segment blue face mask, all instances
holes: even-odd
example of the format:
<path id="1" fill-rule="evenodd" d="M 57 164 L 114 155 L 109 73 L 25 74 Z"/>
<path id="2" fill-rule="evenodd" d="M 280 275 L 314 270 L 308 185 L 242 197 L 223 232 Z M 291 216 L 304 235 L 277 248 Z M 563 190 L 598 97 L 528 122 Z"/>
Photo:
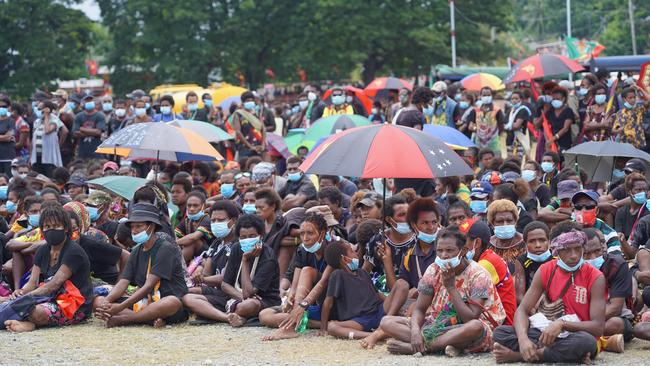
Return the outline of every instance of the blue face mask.
<path id="1" fill-rule="evenodd" d="M 521 102 L 519 102 L 515 104 L 512 104 L 513 109 L 516 109 L 520 107 L 521 106 Z"/>
<path id="2" fill-rule="evenodd" d="M 397 222 L 395 227 L 392 228 L 398 233 L 401 234 L 406 234 L 411 233 L 411 229 L 408 223 L 401 222 Z"/>
<path id="3" fill-rule="evenodd" d="M 241 239 L 239 240 L 240 246 L 243 253 L 247 253 L 252 251 L 259 242 L 260 238 L 261 237 L 253 237 L 255 238 L 251 238 Z"/>
<path id="4" fill-rule="evenodd" d="M 441 258 L 437 256 L 435 260 L 435 264 L 439 266 L 442 269 L 447 269 L 447 264 L 451 265 L 452 268 L 456 268 L 460 263 L 460 259 L 459 257 L 455 257 L 448 259 L 441 259 Z"/>
<path id="5" fill-rule="evenodd" d="M 502 226 L 495 226 L 494 229 L 495 235 L 500 239 L 511 239 L 515 236 L 516 230 L 515 225 L 504 225 Z"/>
<path id="6" fill-rule="evenodd" d="M 9 108 L 4 107 L 0 107 L 0 116 L 7 116 L 9 114 L 8 109 Z"/>
<path id="7" fill-rule="evenodd" d="M 302 174 L 301 172 L 298 172 L 294 173 L 289 173 L 287 176 L 287 180 L 292 182 L 296 182 L 299 181 L 302 176 Z"/>
<path id="8" fill-rule="evenodd" d="M 578 90 L 578 94 L 582 96 L 584 96 L 588 94 L 589 90 L 588 88 L 581 88 Z"/>
<path id="9" fill-rule="evenodd" d="M 200 211 L 195 214 L 187 214 L 188 219 L 192 221 L 196 221 L 200 220 L 203 216 L 203 212 L 201 211 Z"/>
<path id="10" fill-rule="evenodd" d="M 33 228 L 35 228 L 39 226 L 40 216 L 39 214 L 31 214 L 33 215 L 29 215 L 28 219 L 29 225 Z"/>
<path id="11" fill-rule="evenodd" d="M 298 113 L 300 111 L 300 107 L 299 106 L 295 106 L 291 109 L 291 113 L 294 114 Z"/>
<path id="12" fill-rule="evenodd" d="M 145 102 L 145 107 L 147 110 L 151 108 L 151 104 L 147 102 L 146 104 Z"/>
<path id="13" fill-rule="evenodd" d="M 485 213 L 487 210 L 487 201 L 470 200 L 470 208 L 474 213 L 478 214 Z"/>
<path id="14" fill-rule="evenodd" d="M 548 173 L 552 172 L 554 169 L 554 163 L 550 162 L 542 162 L 541 165 L 543 172 Z"/>
<path id="15" fill-rule="evenodd" d="M 214 102 L 210 99 L 207 99 L 203 101 L 204 105 L 209 108 L 212 107 L 213 103 Z"/>
<path id="16" fill-rule="evenodd" d="M 233 196 L 234 192 L 234 184 L 232 183 L 225 183 L 227 184 L 222 184 L 220 187 L 220 192 L 223 198 L 229 198 Z"/>
<path id="17" fill-rule="evenodd" d="M 0 200 L 6 200 L 7 198 L 8 190 L 8 186 L 0 186 Z"/>
<path id="18" fill-rule="evenodd" d="M 135 108 L 135 115 L 139 117 L 141 117 L 145 115 L 146 113 L 146 108 Z"/>
<path id="19" fill-rule="evenodd" d="M 633 195 L 632 197 L 635 203 L 639 204 L 643 204 L 647 201 L 646 192 L 640 192 L 638 193 Z"/>
<path id="20" fill-rule="evenodd" d="M 491 104 L 492 102 L 492 96 L 481 96 L 482 105 L 483 104 Z"/>
<path id="21" fill-rule="evenodd" d="M 91 102 L 85 102 L 84 106 L 85 110 L 90 111 L 95 109 L 95 102 L 93 101 L 89 101 Z"/>
<path id="22" fill-rule="evenodd" d="M 132 234 L 132 240 L 137 244 L 142 244 L 146 242 L 150 239 L 150 234 L 147 233 L 147 229 L 144 230 L 136 234 Z"/>
<path id="23" fill-rule="evenodd" d="M 344 103 L 345 101 L 345 96 L 341 95 L 335 95 L 337 96 L 332 96 L 332 104 L 336 105 L 340 105 Z"/>
<path id="24" fill-rule="evenodd" d="M 555 99 L 551 101 L 551 104 L 553 108 L 558 109 L 562 107 L 563 106 L 563 102 L 559 100 L 555 100 Z"/>
<path id="25" fill-rule="evenodd" d="M 171 114 L 172 108 L 171 110 L 171 106 L 161 106 L 160 108 L 161 112 L 163 115 L 167 115 Z"/>
<path id="26" fill-rule="evenodd" d="M 427 244 L 432 244 L 437 238 L 437 232 L 433 234 L 429 234 L 421 231 L 419 231 L 417 235 L 417 238 L 421 241 Z"/>
<path id="27" fill-rule="evenodd" d="M 97 220 L 99 217 L 98 209 L 94 207 L 86 207 L 88 213 L 91 221 L 93 222 Z"/>
<path id="28" fill-rule="evenodd" d="M 198 110 L 198 104 L 196 103 L 191 103 L 187 105 L 188 110 L 192 112 Z"/>
<path id="29" fill-rule="evenodd" d="M 580 269 L 581 267 L 584 263 L 584 259 L 581 258 L 577 265 L 570 267 L 560 258 L 558 258 L 557 265 L 563 270 L 567 272 L 574 272 Z"/>
<path id="30" fill-rule="evenodd" d="M 521 176 L 526 182 L 530 182 L 534 180 L 536 177 L 536 172 L 532 170 L 523 170 Z"/>
<path id="31" fill-rule="evenodd" d="M 7 210 L 8 213 L 12 214 L 16 212 L 17 204 L 12 201 L 8 200 L 7 202 L 6 200 L 5 206 Z"/>
<path id="32" fill-rule="evenodd" d="M 214 222 L 212 223 L 211 224 L 211 230 L 215 237 L 219 239 L 221 239 L 227 236 L 231 232 L 232 228 L 228 226 L 228 222 Z"/>
<path id="33" fill-rule="evenodd" d="M 604 94 L 599 94 L 594 97 L 594 100 L 596 103 L 601 105 L 605 103 L 607 99 L 607 96 Z"/>
<path id="34" fill-rule="evenodd" d="M 40 110 L 36 109 L 34 109 L 33 112 L 35 116 L 35 117 L 40 118 L 41 118 L 43 114 Z"/>
<path id="35" fill-rule="evenodd" d="M 540 263 L 546 262 L 551 256 L 551 252 L 547 249 L 548 250 L 543 253 L 539 255 L 538 255 L 531 253 L 527 253 L 527 258 L 528 258 L 535 262 Z"/>
<path id="36" fill-rule="evenodd" d="M 466 109 L 469 108 L 469 103 L 465 101 L 460 101 L 459 103 L 459 107 L 462 109 Z"/>
<path id="37" fill-rule="evenodd" d="M 601 268 L 605 260 L 603 256 L 601 254 L 601 256 L 591 259 L 585 261 L 590 264 L 596 268 L 599 269 Z"/>
<path id="38" fill-rule="evenodd" d="M 242 208 L 243 212 L 246 214 L 256 214 L 256 206 L 253 204 L 244 204 Z"/>
<path id="39" fill-rule="evenodd" d="M 622 179 L 624 176 L 625 178 L 625 172 L 619 169 L 614 169 L 612 173 L 613 178 L 618 179 Z"/>
<path id="40" fill-rule="evenodd" d="M 428 106 L 424 108 L 423 109 L 423 114 L 428 117 L 430 117 L 432 116 L 434 112 L 434 108 L 432 106 Z"/>
<path id="41" fill-rule="evenodd" d="M 626 109 L 633 109 L 634 107 L 635 106 L 631 104 L 626 101 L 625 103 L 624 101 L 624 105 Z"/>
<path id="42" fill-rule="evenodd" d="M 359 259 L 357 258 L 351 258 L 351 262 L 347 264 L 348 268 L 352 271 L 357 271 L 359 267 Z"/>
<path id="43" fill-rule="evenodd" d="M 249 102 L 244 102 L 243 105 L 245 109 L 250 111 L 255 109 L 255 105 L 256 106 L 254 101 L 247 101 Z"/>
<path id="44" fill-rule="evenodd" d="M 315 253 L 320 249 L 322 245 L 321 242 L 317 242 L 310 247 L 307 247 L 303 242 L 301 245 L 303 249 L 310 253 Z"/>
<path id="45" fill-rule="evenodd" d="M 112 111 L 113 108 L 112 103 L 103 103 L 102 106 L 102 108 L 104 112 L 108 112 Z"/>
<path id="46" fill-rule="evenodd" d="M 325 236 L 325 240 L 328 242 L 332 241 L 332 237 L 330 233 L 328 231 Z"/>

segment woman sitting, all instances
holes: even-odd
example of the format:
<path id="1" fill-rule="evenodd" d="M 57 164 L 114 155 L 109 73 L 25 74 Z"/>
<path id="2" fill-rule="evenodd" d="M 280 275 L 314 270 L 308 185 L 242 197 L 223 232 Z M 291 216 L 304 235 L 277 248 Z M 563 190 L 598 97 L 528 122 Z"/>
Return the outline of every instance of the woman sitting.
<path id="1" fill-rule="evenodd" d="M 488 222 L 493 228 L 495 235 L 491 237 L 490 242 L 491 249 L 498 255 L 505 260 L 509 267 L 510 273 L 515 273 L 514 263 L 516 262 L 516 258 L 526 252 L 526 246 L 522 235 L 516 231 L 516 227 L 519 216 L 518 210 L 516 206 L 512 201 L 505 199 L 494 200 L 489 206 L 487 216 Z"/>

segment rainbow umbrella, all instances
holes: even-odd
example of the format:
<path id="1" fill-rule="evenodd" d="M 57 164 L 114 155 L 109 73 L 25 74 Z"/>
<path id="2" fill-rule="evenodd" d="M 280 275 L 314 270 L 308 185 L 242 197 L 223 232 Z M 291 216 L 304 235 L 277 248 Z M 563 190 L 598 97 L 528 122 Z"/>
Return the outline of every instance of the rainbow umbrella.
<path id="1" fill-rule="evenodd" d="M 524 81 L 541 78 L 548 76 L 567 74 L 572 74 L 584 70 L 583 66 L 565 56 L 553 54 L 539 54 L 530 57 L 518 63 L 508 74 L 504 80 L 504 82 L 508 83 Z"/>
<path id="2" fill-rule="evenodd" d="M 470 91 L 480 91 L 484 87 L 489 87 L 493 90 L 501 90 L 505 88 L 505 86 L 501 80 L 497 76 L 487 73 L 477 73 L 466 76 L 460 81 L 462 86 L 462 87 Z"/>
<path id="3" fill-rule="evenodd" d="M 97 153 L 118 155 L 132 159 L 150 159 L 172 161 L 205 161 L 224 160 L 222 156 L 201 136 L 187 129 L 175 127 L 164 123 L 152 122 L 148 123 L 139 123 L 126 127 L 112 135 L 101 144 L 96 151 Z"/>
<path id="4" fill-rule="evenodd" d="M 302 128 L 297 129 L 290 129 L 287 134 L 284 138 L 285 143 L 289 150 L 292 154 L 297 155 L 297 151 L 298 147 L 302 146 L 301 143 L 304 137 L 306 129 Z"/>

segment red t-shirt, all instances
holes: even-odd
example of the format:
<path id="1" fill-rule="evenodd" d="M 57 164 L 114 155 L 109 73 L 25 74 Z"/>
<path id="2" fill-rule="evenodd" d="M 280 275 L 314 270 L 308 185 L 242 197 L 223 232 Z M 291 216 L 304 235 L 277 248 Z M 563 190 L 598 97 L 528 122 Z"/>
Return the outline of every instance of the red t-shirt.
<path id="1" fill-rule="evenodd" d="M 573 284 L 569 287 L 563 298 L 565 314 L 576 314 L 581 321 L 590 321 L 590 311 L 591 287 L 598 277 L 603 276 L 602 272 L 589 264 L 585 263 L 578 271 L 574 272 Z M 567 282 L 571 280 L 571 273 L 566 272 L 558 267 L 554 274 L 550 285 L 548 289 L 546 287 L 550 276 L 557 263 L 557 258 L 543 264 L 540 268 L 542 285 L 549 297 L 549 301 L 556 301 L 565 287 Z"/>
<path id="2" fill-rule="evenodd" d="M 506 314 L 505 325 L 512 325 L 517 306 L 515 289 L 513 277 L 510 273 L 506 262 L 499 256 L 491 250 L 487 248 L 481 255 L 477 263 L 482 267 L 487 270 L 498 293 Z"/>

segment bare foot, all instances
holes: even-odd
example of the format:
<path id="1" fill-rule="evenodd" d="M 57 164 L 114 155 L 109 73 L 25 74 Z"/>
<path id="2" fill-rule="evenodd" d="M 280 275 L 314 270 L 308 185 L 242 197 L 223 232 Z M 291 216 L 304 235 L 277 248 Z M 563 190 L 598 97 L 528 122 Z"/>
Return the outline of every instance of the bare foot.
<path id="1" fill-rule="evenodd" d="M 410 343 L 403 342 L 393 339 L 392 339 L 387 342 L 387 349 L 390 353 L 395 354 L 411 355 L 414 354 L 412 347 Z"/>
<path id="2" fill-rule="evenodd" d="M 31 322 L 27 321 L 7 320 L 4 324 L 8 331 L 14 333 L 29 332 L 34 330 L 35 328 L 35 324 Z"/>
<path id="3" fill-rule="evenodd" d="M 123 322 L 120 316 L 110 316 L 109 318 L 105 319 L 105 326 L 108 328 L 110 328 L 123 325 Z"/>
<path id="4" fill-rule="evenodd" d="M 361 346 L 366 349 L 373 349 L 377 342 L 385 338 L 385 334 L 381 329 L 377 329 L 370 335 L 360 341 Z"/>
<path id="5" fill-rule="evenodd" d="M 232 327 L 239 327 L 243 326 L 246 320 L 235 313 L 231 313 L 229 314 L 228 315 L 228 320 L 229 322 Z"/>
<path id="6" fill-rule="evenodd" d="M 584 359 L 583 362 L 583 364 L 590 365 L 592 364 L 592 359 L 591 361 L 590 353 L 587 353 L 587 354 Z"/>
<path id="7" fill-rule="evenodd" d="M 153 326 L 153 327 L 157 329 L 164 328 L 166 324 L 164 320 L 162 318 L 158 318 L 154 321 Z"/>
<path id="8" fill-rule="evenodd" d="M 446 356 L 451 357 L 456 357 L 460 355 L 461 352 L 462 351 L 457 348 L 451 345 L 447 345 L 445 348 L 445 352 Z"/>
<path id="9" fill-rule="evenodd" d="M 293 329 L 277 329 L 270 334 L 263 337 L 262 338 L 263 341 L 272 341 L 276 340 L 289 339 L 299 337 L 299 334 Z"/>
<path id="10" fill-rule="evenodd" d="M 512 350 L 500 344 L 495 342 L 493 348 L 492 354 L 494 355 L 496 363 L 506 363 L 519 362 L 524 361 L 520 353 L 512 351 Z"/>

